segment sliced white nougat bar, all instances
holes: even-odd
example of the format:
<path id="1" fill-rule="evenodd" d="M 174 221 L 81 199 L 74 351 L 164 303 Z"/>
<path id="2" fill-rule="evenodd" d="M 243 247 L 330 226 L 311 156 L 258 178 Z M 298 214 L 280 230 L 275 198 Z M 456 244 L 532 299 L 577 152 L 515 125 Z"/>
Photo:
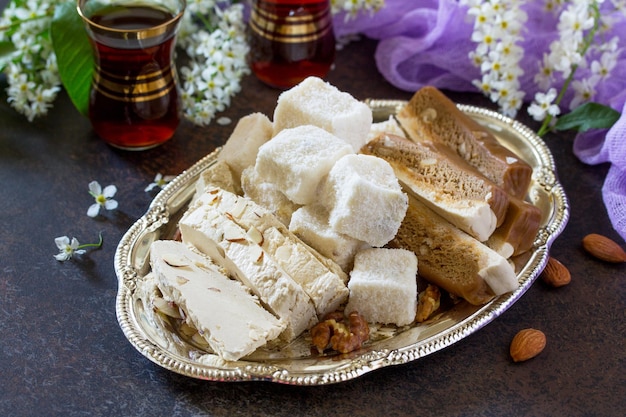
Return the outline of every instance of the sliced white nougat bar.
<path id="1" fill-rule="evenodd" d="M 226 277 L 211 260 L 192 250 L 184 243 L 170 240 L 154 241 L 150 249 L 150 261 L 157 284 L 165 299 L 176 303 L 185 313 L 192 326 L 196 328 L 212 349 L 223 359 L 233 361 L 240 359 L 279 336 L 285 328 L 285 324 L 264 309 L 256 298 L 239 282 Z"/>
<path id="2" fill-rule="evenodd" d="M 228 216 L 220 213 L 209 204 L 197 204 L 184 215 L 179 224 L 183 242 L 192 245 L 228 270 L 238 279 L 255 293 L 269 310 L 288 325 L 281 335 L 280 340 L 290 341 L 318 322 L 314 306 L 310 298 L 298 283 L 293 280 L 251 236 Z"/>
<path id="3" fill-rule="evenodd" d="M 337 263 L 325 257 L 305 243 L 294 234 L 270 212 L 248 198 L 240 196 L 219 188 L 208 189 L 203 196 L 199 196 L 196 206 L 205 204 L 230 218 L 241 227 L 247 231 L 259 231 L 258 241 L 263 248 L 275 261 L 282 268 L 299 284 L 310 297 L 314 304 L 319 318 L 338 309 L 341 304 L 345 302 L 349 294 L 346 284 L 348 279 L 347 275 Z"/>

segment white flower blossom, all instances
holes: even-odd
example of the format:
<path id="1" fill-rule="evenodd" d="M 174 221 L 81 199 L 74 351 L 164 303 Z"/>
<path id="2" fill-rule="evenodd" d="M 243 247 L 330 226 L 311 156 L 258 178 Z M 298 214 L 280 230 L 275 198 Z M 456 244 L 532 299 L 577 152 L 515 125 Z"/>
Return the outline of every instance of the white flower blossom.
<path id="1" fill-rule="evenodd" d="M 74 237 L 70 240 L 67 236 L 64 236 L 55 238 L 55 243 L 60 252 L 54 256 L 56 260 L 61 261 L 65 261 L 70 259 L 75 254 L 84 254 L 86 251 L 83 249 L 79 249 L 80 245 L 79 241 Z"/>
<path id="2" fill-rule="evenodd" d="M 170 182 L 176 177 L 172 175 L 168 175 L 164 176 L 160 173 L 157 173 L 155 177 L 153 182 L 146 187 L 144 191 L 149 192 L 155 188 L 162 188 Z"/>
<path id="3" fill-rule="evenodd" d="M 618 58 L 621 51 L 617 49 L 617 44 L 618 38 L 614 37 L 611 41 L 604 45 L 602 45 L 600 49 L 602 52 L 600 60 L 593 60 L 590 67 L 593 74 L 597 76 L 601 79 L 607 79 L 614 68 L 616 67 Z"/>
<path id="4" fill-rule="evenodd" d="M 571 85 L 575 93 L 574 97 L 570 103 L 569 108 L 575 108 L 584 103 L 590 101 L 596 92 L 595 87 L 597 85 L 599 78 L 595 77 L 592 77 L 579 80 L 574 80 Z"/>
<path id="5" fill-rule="evenodd" d="M 472 41 L 478 44 L 476 51 L 478 53 L 486 56 L 496 43 L 496 39 L 495 35 L 492 31 L 493 27 L 490 25 L 483 25 L 483 26 L 475 30 L 472 35 L 471 38 Z"/>
<path id="6" fill-rule="evenodd" d="M 580 43 L 583 41 L 584 31 L 591 29 L 596 21 L 590 13 L 590 6 L 589 2 L 583 1 L 574 1 L 561 13 L 557 27 L 560 35 L 561 39 L 567 39 L 573 43 Z"/>
<path id="7" fill-rule="evenodd" d="M 87 252 L 86 251 L 85 248 L 91 247 L 93 248 L 97 248 L 101 247 L 103 241 L 102 234 L 99 234 L 99 243 L 80 244 L 78 240 L 74 237 L 70 240 L 68 236 L 63 236 L 55 238 L 55 244 L 59 250 L 58 254 L 54 255 L 55 259 L 59 261 L 65 261 L 71 259 L 74 254 L 81 255 Z"/>
<path id="8" fill-rule="evenodd" d="M 534 77 L 534 81 L 538 86 L 542 90 L 547 90 L 551 86 L 555 79 L 555 71 L 553 67 L 550 63 L 550 56 L 544 53 L 542 62 L 539 64 L 539 68 L 537 72 Z"/>
<path id="9" fill-rule="evenodd" d="M 540 92 L 536 94 L 534 102 L 528 107 L 528 112 L 535 120 L 540 121 L 544 120 L 548 114 L 552 116 L 557 116 L 560 112 L 559 106 L 553 103 L 557 96 L 557 92 L 555 88 L 550 88 L 547 93 L 542 93 Z"/>
<path id="10" fill-rule="evenodd" d="M 87 212 L 88 217 L 94 217 L 98 215 L 101 208 L 108 210 L 113 210 L 118 207 L 118 203 L 116 200 L 112 199 L 117 191 L 116 185 L 109 185 L 102 189 L 101 185 L 96 181 L 89 182 L 89 193 L 95 198 L 95 203 L 90 206 Z"/>

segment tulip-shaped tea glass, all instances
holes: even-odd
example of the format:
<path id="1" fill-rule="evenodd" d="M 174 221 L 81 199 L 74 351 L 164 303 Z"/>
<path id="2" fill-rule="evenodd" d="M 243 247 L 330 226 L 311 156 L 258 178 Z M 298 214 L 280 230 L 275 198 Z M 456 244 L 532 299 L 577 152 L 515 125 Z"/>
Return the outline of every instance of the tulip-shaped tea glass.
<path id="1" fill-rule="evenodd" d="M 282 88 L 292 87 L 308 76 L 325 77 L 335 59 L 335 41 L 329 0 L 252 0 L 252 6 L 248 29 L 248 40 L 250 48 L 249 59 L 250 67 L 258 79 L 271 86 Z"/>
<path id="2" fill-rule="evenodd" d="M 176 70 L 173 58 L 176 37 L 180 22 L 186 6 L 185 0 L 116 0 L 112 1 L 92 0 L 78 0 L 78 11 L 84 22 L 94 52 L 95 64 L 89 103 L 89 118 L 96 133 L 109 144 L 122 149 L 141 150 L 156 146 L 170 139 L 179 125 L 181 114 L 181 103 Z"/>

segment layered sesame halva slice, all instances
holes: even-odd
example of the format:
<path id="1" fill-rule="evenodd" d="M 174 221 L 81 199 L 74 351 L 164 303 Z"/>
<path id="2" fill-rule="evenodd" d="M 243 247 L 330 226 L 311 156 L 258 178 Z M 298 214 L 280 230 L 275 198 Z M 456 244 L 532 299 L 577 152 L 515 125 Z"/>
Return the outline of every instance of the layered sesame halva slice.
<path id="1" fill-rule="evenodd" d="M 200 199 L 212 209 L 229 218 L 247 232 L 248 237 L 260 245 L 268 256 L 294 280 L 307 294 L 311 298 L 318 316 L 322 317 L 328 313 L 334 311 L 347 299 L 348 291 L 346 286 L 347 276 L 336 263 L 320 254 L 314 249 L 307 245 L 291 232 L 271 213 L 248 198 L 240 196 L 218 188 L 208 189 Z"/>
<path id="2" fill-rule="evenodd" d="M 206 341 L 215 353 L 225 360 L 235 361 L 249 354 L 279 336 L 285 328 L 285 324 L 263 308 L 256 297 L 251 294 L 248 289 L 239 282 L 228 277 L 208 258 L 191 249 L 185 243 L 169 240 L 153 241 L 150 250 L 150 261 L 157 285 L 166 300 L 174 303 L 185 312 L 185 319 Z"/>
<path id="3" fill-rule="evenodd" d="M 192 245 L 229 271 L 258 297 L 269 311 L 286 323 L 287 327 L 280 337 L 284 341 L 289 342 L 318 322 L 314 306 L 310 298 L 293 278 L 287 274 L 245 230 L 232 221 L 229 217 L 218 212 L 201 196 L 193 207 L 184 215 L 179 224 L 183 242 Z"/>

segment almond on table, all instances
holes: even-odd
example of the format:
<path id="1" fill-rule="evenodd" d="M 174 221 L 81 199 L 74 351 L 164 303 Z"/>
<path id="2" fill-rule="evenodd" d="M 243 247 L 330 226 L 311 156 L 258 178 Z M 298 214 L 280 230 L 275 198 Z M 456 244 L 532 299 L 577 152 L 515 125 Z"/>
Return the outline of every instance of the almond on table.
<path id="1" fill-rule="evenodd" d="M 528 328 L 518 332 L 513 339 L 510 346 L 510 354 L 514 362 L 520 362 L 528 360 L 535 357 L 544 350 L 546 343 L 546 336 L 542 331 L 532 328 Z"/>
<path id="2" fill-rule="evenodd" d="M 542 278 L 545 283 L 553 287 L 560 287 L 569 284 L 571 281 L 571 275 L 568 269 L 559 261 L 553 257 L 549 257 L 548 261 L 545 268 L 541 275 Z"/>
<path id="3" fill-rule="evenodd" d="M 605 236 L 593 233 L 585 236 L 582 241 L 583 247 L 589 254 L 601 260 L 612 263 L 621 263 L 626 262 L 626 253 L 616 242 Z"/>

